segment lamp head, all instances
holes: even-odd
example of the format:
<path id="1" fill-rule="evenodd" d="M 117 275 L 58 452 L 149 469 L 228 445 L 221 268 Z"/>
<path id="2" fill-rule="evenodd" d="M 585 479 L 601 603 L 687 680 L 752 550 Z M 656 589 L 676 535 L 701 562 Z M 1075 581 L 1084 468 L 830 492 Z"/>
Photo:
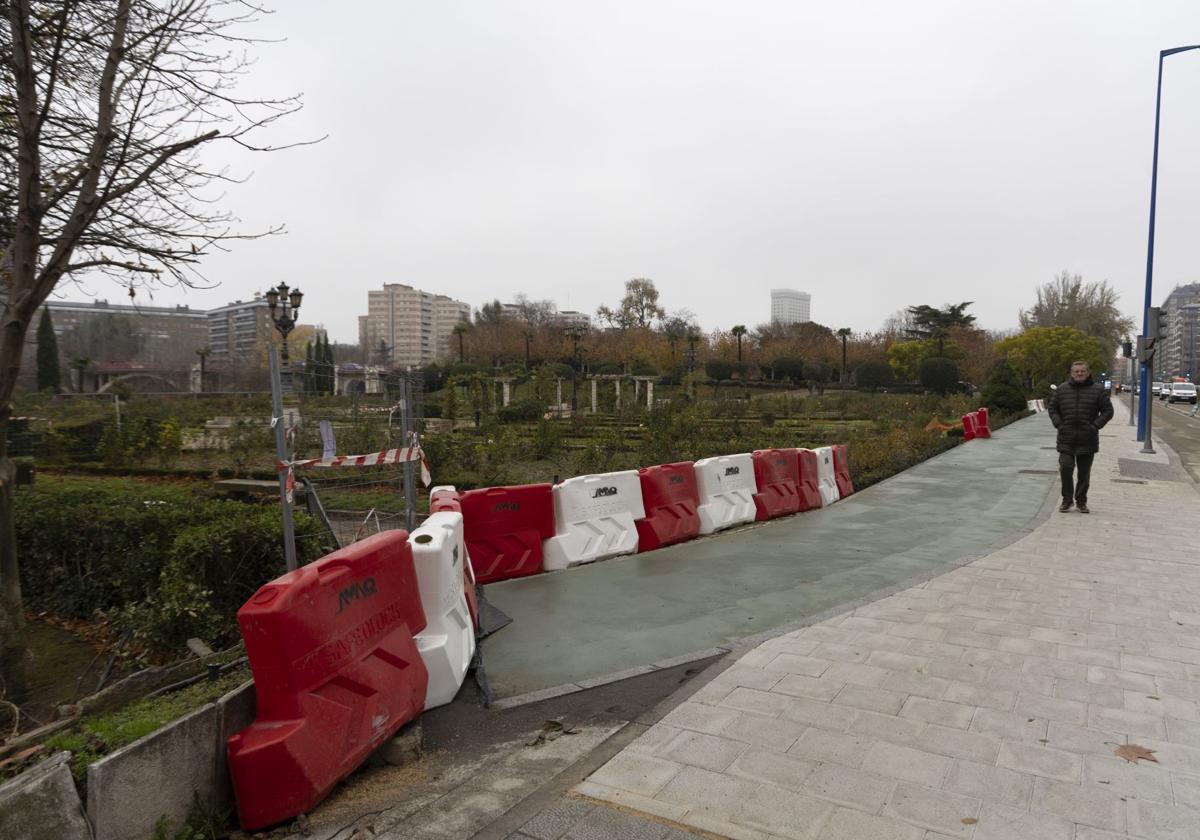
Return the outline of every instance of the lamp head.
<path id="1" fill-rule="evenodd" d="M 294 311 L 299 309 L 303 298 L 303 294 L 298 287 L 291 291 L 290 296 L 290 302 L 291 306 Z"/>
<path id="2" fill-rule="evenodd" d="M 270 310 L 273 315 L 278 303 L 279 297 L 279 292 L 274 288 L 269 288 L 264 295 L 267 301 Z"/>

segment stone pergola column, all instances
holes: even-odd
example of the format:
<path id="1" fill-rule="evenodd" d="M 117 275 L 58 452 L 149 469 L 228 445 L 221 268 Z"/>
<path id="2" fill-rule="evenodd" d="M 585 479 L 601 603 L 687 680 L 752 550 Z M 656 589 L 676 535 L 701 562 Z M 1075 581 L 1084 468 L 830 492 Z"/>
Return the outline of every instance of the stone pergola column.
<path id="1" fill-rule="evenodd" d="M 619 412 L 621 408 L 621 381 L 619 378 L 614 380 L 615 398 L 615 411 Z"/>
<path id="2" fill-rule="evenodd" d="M 510 382 L 509 380 L 501 380 L 502 392 L 502 407 L 507 407 L 510 402 L 511 393 Z"/>
<path id="3" fill-rule="evenodd" d="M 654 384 L 653 380 L 648 380 L 647 383 L 646 404 L 648 409 L 653 409 L 653 400 Z"/>
<path id="4" fill-rule="evenodd" d="M 555 408 L 556 416 L 561 411 L 562 401 L 562 378 L 556 378 L 556 399 Z"/>
<path id="5" fill-rule="evenodd" d="M 597 413 L 598 397 L 597 380 L 594 378 L 590 380 L 591 389 L 591 412 L 593 415 Z"/>

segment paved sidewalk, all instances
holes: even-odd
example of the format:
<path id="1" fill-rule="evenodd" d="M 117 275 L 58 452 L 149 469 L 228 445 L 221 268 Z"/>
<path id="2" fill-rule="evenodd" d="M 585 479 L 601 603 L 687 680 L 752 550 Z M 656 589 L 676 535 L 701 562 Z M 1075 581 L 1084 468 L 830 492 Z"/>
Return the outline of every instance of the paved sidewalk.
<path id="1" fill-rule="evenodd" d="M 815 840 L 1106 840 L 1128 836 L 1162 840 L 1200 839 L 1200 557 L 1195 538 L 1200 496 L 1191 480 L 1164 455 L 1142 456 L 1124 428 L 1106 431 L 1094 469 L 1089 514 L 1056 514 L 1023 538 L 981 559 L 844 615 L 770 640 L 745 654 L 512 837 L 517 838 L 683 838 L 696 831 L 732 838 Z M 1127 742 L 1153 750 L 1157 762 L 1128 763 L 1113 752 Z"/>

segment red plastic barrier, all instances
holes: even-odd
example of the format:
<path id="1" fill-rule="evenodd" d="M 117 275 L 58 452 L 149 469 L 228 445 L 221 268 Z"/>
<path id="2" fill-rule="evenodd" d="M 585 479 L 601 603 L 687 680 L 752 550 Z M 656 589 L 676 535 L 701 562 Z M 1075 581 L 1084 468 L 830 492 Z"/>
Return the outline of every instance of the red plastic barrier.
<path id="1" fill-rule="evenodd" d="M 788 449 L 755 450 L 752 454 L 757 491 L 754 495 L 756 510 L 756 521 L 762 521 L 799 512 L 801 501 L 798 487 L 799 481 L 799 464 L 794 450 Z"/>
<path id="2" fill-rule="evenodd" d="M 795 449 L 799 480 L 798 486 L 799 506 L 799 511 L 818 509 L 822 507 L 818 476 L 819 464 L 816 452 L 810 449 Z"/>
<path id="3" fill-rule="evenodd" d="M 256 722 L 229 738 L 227 748 L 241 828 L 258 829 L 307 812 L 387 738 L 422 711 L 429 676 L 412 638 L 426 627 L 407 531 L 387 531 L 342 549 L 264 585 L 237 613 L 256 688 Z"/>
<path id="4" fill-rule="evenodd" d="M 962 415 L 962 422 L 964 430 L 963 441 L 968 441 L 972 440 L 976 437 L 974 425 L 975 418 L 973 413 L 971 413 Z"/>
<path id="5" fill-rule="evenodd" d="M 840 498 L 844 499 L 849 495 L 853 494 L 854 490 L 849 470 L 848 457 L 848 449 L 846 445 L 832 445 L 833 453 L 836 483 L 838 487 Z"/>
<path id="6" fill-rule="evenodd" d="M 551 483 L 489 488 L 467 491 L 461 494 L 460 501 L 464 518 L 464 532 L 471 561 L 478 582 L 484 584 L 542 572 L 543 558 L 542 541 L 555 535 Z"/>
<path id="7" fill-rule="evenodd" d="M 446 488 L 436 488 L 430 495 L 430 503 L 429 507 L 430 513 L 442 512 L 443 511 L 458 512 L 462 511 L 460 499 L 460 495 L 457 490 Z"/>
<path id="8" fill-rule="evenodd" d="M 978 438 L 991 438 L 991 433 L 989 425 L 988 411 L 986 407 L 982 407 L 975 412 L 976 420 L 975 436 Z"/>
<path id="9" fill-rule="evenodd" d="M 646 518 L 636 521 L 640 551 L 646 551 L 695 538 L 699 534 L 700 522 L 697 510 L 699 494 L 692 462 L 679 462 L 638 469 Z"/>

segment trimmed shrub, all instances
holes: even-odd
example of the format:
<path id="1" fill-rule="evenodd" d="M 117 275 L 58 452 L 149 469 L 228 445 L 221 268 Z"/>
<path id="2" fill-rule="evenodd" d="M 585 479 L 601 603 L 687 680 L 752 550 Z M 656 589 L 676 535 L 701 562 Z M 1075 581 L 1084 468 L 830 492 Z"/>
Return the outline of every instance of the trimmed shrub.
<path id="1" fill-rule="evenodd" d="M 704 367 L 705 372 L 710 379 L 721 381 L 731 379 L 734 371 L 734 364 L 723 360 L 712 359 L 705 362 Z"/>
<path id="2" fill-rule="evenodd" d="M 1027 405 L 1023 389 L 1018 375 L 1008 362 L 1004 361 L 996 366 L 988 380 L 984 385 L 981 394 L 982 403 L 997 412 L 1014 413 L 1026 410 Z"/>
<path id="3" fill-rule="evenodd" d="M 542 417 L 546 409 L 541 401 L 527 398 L 513 401 L 507 406 L 501 407 L 497 412 L 497 416 L 500 421 L 505 423 L 534 421 Z"/>
<path id="4" fill-rule="evenodd" d="M 894 374 L 892 368 L 887 362 L 877 361 L 867 361 L 859 365 L 854 372 L 854 377 L 856 385 L 861 388 L 868 388 L 873 392 L 880 387 L 888 387 L 894 383 Z"/>
<path id="5" fill-rule="evenodd" d="M 958 365 L 951 359 L 935 357 L 923 360 L 920 364 L 918 371 L 918 379 L 922 385 L 942 395 L 949 393 L 957 389 L 959 377 Z"/>

